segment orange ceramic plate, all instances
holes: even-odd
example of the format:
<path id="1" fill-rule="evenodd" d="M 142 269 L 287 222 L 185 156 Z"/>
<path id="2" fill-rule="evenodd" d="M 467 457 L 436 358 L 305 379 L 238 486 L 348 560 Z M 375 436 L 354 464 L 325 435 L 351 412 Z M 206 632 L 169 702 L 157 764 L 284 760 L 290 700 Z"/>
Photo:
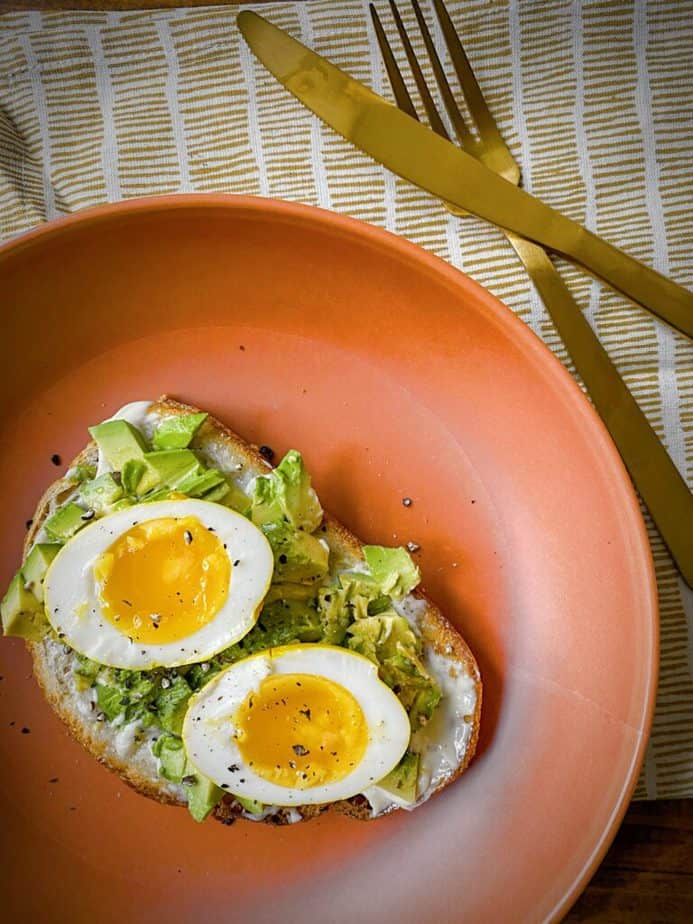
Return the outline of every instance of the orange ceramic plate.
<path id="1" fill-rule="evenodd" d="M 86 428 L 128 401 L 167 392 L 207 409 L 255 442 L 302 449 L 324 504 L 365 540 L 387 544 L 417 541 L 426 588 L 467 638 L 481 665 L 485 690 L 480 753 L 462 779 L 420 809 L 365 824 L 334 816 L 289 828 L 192 822 L 185 811 L 156 804 L 132 792 L 72 742 L 30 678 L 30 661 L 19 640 L 0 643 L 2 776 L 3 908 L 38 920 L 167 922 L 453 922 L 556 920 L 565 912 L 600 860 L 627 805 L 644 751 L 656 686 L 657 632 L 655 592 L 649 550 L 635 495 L 606 431 L 568 374 L 533 334 L 484 289 L 431 255 L 385 232 L 323 211 L 260 199 L 219 196 L 180 196 L 128 202 L 73 216 L 20 238 L 0 251 L 0 289 L 3 307 L 0 482 L 2 486 L 1 580 L 6 583 L 18 560 L 25 524 L 41 491 L 57 474 L 50 456 L 69 460 L 85 443 Z"/>

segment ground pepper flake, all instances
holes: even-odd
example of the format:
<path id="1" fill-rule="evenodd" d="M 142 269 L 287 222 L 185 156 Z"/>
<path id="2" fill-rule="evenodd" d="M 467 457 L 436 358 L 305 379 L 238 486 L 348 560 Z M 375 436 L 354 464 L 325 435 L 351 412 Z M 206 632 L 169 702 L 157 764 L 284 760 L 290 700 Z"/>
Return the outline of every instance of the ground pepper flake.
<path id="1" fill-rule="evenodd" d="M 51 456 L 51 462 L 56 466 L 57 466 L 61 465 L 62 461 L 61 456 L 56 453 Z"/>
<path id="2" fill-rule="evenodd" d="M 271 447 L 267 445 L 260 445 L 259 450 L 260 454 L 270 463 L 274 457 L 275 453 Z"/>
<path id="3" fill-rule="evenodd" d="M 403 506 L 408 508 L 412 506 L 412 499 L 409 497 L 403 497 L 402 502 Z"/>

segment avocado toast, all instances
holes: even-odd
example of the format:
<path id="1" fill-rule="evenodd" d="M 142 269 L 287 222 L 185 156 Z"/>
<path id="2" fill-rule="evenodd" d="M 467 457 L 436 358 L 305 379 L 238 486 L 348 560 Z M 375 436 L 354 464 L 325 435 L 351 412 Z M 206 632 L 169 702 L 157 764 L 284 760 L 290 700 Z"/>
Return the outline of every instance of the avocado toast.
<path id="1" fill-rule="evenodd" d="M 25 542 L 24 560 L 2 603 L 4 633 L 26 637 L 33 658 L 34 672 L 52 706 L 87 750 L 141 793 L 163 802 L 186 805 L 197 821 L 211 814 L 228 825 L 238 818 L 282 824 L 306 820 L 329 808 L 363 819 L 420 804 L 460 775 L 474 755 L 479 726 L 481 688 L 478 667 L 464 640 L 419 588 L 419 571 L 406 550 L 365 546 L 321 508 L 299 454 L 291 451 L 274 470 L 267 447 L 254 448 L 218 421 L 193 407 L 166 398 L 127 406 L 117 418 L 91 429 L 94 438 L 41 499 Z M 124 655 L 110 653 L 90 658 L 88 626 L 80 628 L 87 616 L 69 617 L 83 634 L 72 637 L 55 600 L 61 600 L 59 574 L 69 550 L 133 512 L 195 502 L 204 510 L 252 524 L 270 552 L 269 587 L 255 565 L 264 553 L 258 545 L 253 560 L 258 605 L 249 623 L 208 650 L 180 648 L 178 659 L 147 660 L 154 643 L 137 646 L 129 636 Z M 203 755 L 192 760 L 192 715 L 219 686 L 248 663 L 269 665 L 274 652 L 290 657 L 297 653 L 346 661 L 347 674 L 372 671 L 368 689 L 391 700 L 407 719 L 406 739 L 388 772 L 349 796 L 322 802 L 309 799 L 310 787 L 298 775 L 311 759 L 304 737 L 292 744 L 294 758 L 288 762 L 297 780 L 293 799 L 283 803 L 250 798 L 234 779 L 202 773 Z M 139 541 L 133 532 L 147 528 L 141 515 L 129 526 L 126 551 Z M 229 586 L 240 581 L 245 557 L 238 552 Z M 182 545 L 198 548 L 198 534 L 185 528 Z M 150 547 L 158 540 L 153 530 L 172 518 L 150 521 Z M 158 642 L 158 620 L 144 627 Z M 338 776 L 345 771 L 325 765 L 320 771 Z M 314 723 L 308 707 L 298 710 Z M 213 537 L 223 528 L 206 526 Z M 106 651 L 98 638 L 93 650 Z M 308 794 L 303 805 L 295 792 Z M 114 631 L 99 621 L 99 631 Z M 238 623 L 239 604 L 231 617 Z"/>

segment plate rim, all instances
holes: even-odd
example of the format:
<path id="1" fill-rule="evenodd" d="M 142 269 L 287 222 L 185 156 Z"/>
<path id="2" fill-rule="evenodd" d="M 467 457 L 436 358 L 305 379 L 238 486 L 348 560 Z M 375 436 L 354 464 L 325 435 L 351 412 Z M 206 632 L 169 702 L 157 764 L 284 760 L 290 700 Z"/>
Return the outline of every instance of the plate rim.
<path id="1" fill-rule="evenodd" d="M 659 614 L 657 585 L 651 546 L 635 489 L 626 468 L 604 423 L 574 377 L 536 333 L 494 294 L 463 271 L 415 243 L 383 228 L 343 214 L 307 204 L 266 197 L 228 193 L 174 193 L 131 198 L 84 208 L 45 222 L 0 244 L 0 274 L 7 260 L 47 239 L 60 236 L 74 227 L 106 222 L 117 216 L 204 208 L 225 211 L 245 210 L 326 226 L 354 237 L 367 240 L 385 250 L 423 265 L 450 284 L 474 290 L 485 310 L 507 329 L 520 348 L 534 354 L 570 395 L 595 435 L 600 437 L 600 451 L 605 453 L 620 480 L 625 500 L 624 514 L 628 515 L 629 531 L 646 566 L 641 576 L 647 599 L 642 600 L 650 612 L 649 625 L 652 641 L 646 691 L 637 745 L 608 822 L 582 869 L 546 917 L 545 922 L 559 922 L 576 901 L 601 863 L 617 832 L 628 807 L 644 760 L 653 722 L 659 671 Z"/>

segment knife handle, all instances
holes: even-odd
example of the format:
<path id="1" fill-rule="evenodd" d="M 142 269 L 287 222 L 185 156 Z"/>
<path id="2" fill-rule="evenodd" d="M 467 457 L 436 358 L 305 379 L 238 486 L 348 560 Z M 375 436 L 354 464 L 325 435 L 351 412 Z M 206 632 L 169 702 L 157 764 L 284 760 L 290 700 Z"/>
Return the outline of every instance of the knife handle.
<path id="1" fill-rule="evenodd" d="M 618 249 L 591 232 L 585 230 L 584 234 L 579 238 L 572 254 L 573 258 L 589 271 L 636 302 L 648 309 L 689 337 L 693 339 L 693 295 L 681 286 Z"/>
<path id="2" fill-rule="evenodd" d="M 494 176 L 494 180 L 499 181 L 512 189 L 513 198 L 518 198 L 518 206 L 513 213 L 510 221 L 497 223 L 509 230 L 568 258 L 654 314 L 687 336 L 693 339 L 693 293 L 610 244 L 569 218 L 522 190 L 518 190 L 506 181 Z M 456 204 L 465 204 L 469 196 L 452 197 Z M 470 210 L 481 215 L 479 204 L 475 202 Z M 502 203 L 501 192 L 498 188 L 496 201 Z M 506 200 L 510 193 L 505 189 L 504 193 Z M 485 217 L 489 220 L 489 208 Z"/>
<path id="3" fill-rule="evenodd" d="M 590 395 L 593 403 L 609 431 L 638 490 L 649 510 L 686 583 L 693 588 L 693 496 L 657 435 L 638 405 L 545 251 L 536 245 L 509 232 L 508 238 L 527 270 L 538 291 L 569 354 Z"/>

